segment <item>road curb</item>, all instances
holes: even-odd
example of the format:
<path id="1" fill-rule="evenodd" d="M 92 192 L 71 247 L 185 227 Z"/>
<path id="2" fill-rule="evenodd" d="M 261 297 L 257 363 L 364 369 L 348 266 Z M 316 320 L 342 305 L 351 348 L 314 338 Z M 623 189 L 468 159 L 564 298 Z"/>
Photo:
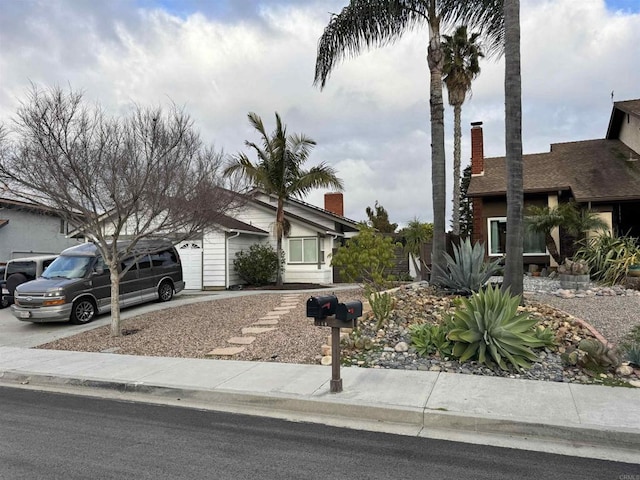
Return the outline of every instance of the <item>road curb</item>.
<path id="1" fill-rule="evenodd" d="M 157 404 L 159 400 L 174 401 L 195 401 L 206 405 L 208 409 L 266 416 L 285 417 L 289 414 L 302 415 L 306 421 L 317 422 L 317 418 L 331 418 L 345 424 L 357 422 L 360 428 L 369 429 L 366 425 L 396 425 L 416 434 L 433 430 L 473 434 L 484 434 L 521 437 L 543 441 L 559 441 L 574 445 L 624 449 L 636 452 L 640 450 L 640 430 L 620 428 L 604 428 L 598 425 L 550 424 L 483 415 L 472 415 L 422 408 L 386 405 L 356 404 L 343 401 L 338 395 L 328 393 L 316 395 L 310 398 L 296 395 L 243 392 L 224 390 L 191 389 L 135 382 L 112 381 L 14 371 L 0 371 L 0 385 L 27 386 L 34 388 L 60 388 L 69 387 L 86 390 L 93 393 L 97 390 L 113 391 L 123 395 L 136 394 L 147 396 Z"/>

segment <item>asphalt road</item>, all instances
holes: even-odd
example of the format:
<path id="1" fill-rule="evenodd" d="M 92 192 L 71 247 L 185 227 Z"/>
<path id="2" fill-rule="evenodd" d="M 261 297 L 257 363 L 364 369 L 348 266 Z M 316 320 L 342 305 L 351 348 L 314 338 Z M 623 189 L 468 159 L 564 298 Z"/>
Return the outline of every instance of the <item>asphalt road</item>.
<path id="1" fill-rule="evenodd" d="M 142 404 L 0 387 L 0 479 L 190 479 L 306 479 L 460 479 L 639 479 L 640 466 L 572 457 L 354 430 L 184 408 Z"/>

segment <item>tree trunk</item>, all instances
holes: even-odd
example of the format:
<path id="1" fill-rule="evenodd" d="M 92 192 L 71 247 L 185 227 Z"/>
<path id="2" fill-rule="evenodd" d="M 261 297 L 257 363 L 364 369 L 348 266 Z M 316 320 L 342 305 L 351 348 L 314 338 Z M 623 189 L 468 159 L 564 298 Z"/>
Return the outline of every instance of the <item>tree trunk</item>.
<path id="1" fill-rule="evenodd" d="M 560 255 L 555 241 L 551 234 L 552 233 L 545 233 L 545 241 L 547 249 L 552 258 L 560 265 L 563 262 Z"/>
<path id="2" fill-rule="evenodd" d="M 446 201 L 445 157 L 444 138 L 444 108 L 442 90 L 442 71 L 444 62 L 440 36 L 440 19 L 435 12 L 435 4 L 432 2 L 429 18 L 429 31 L 430 37 L 427 56 L 430 73 L 430 101 L 432 184 L 433 218 L 432 269 L 431 282 L 437 284 L 444 275 L 446 262 L 444 257 L 446 237 L 445 229 Z"/>
<path id="3" fill-rule="evenodd" d="M 453 193 L 452 230 L 452 233 L 456 236 L 460 236 L 460 189 L 461 167 L 461 104 L 454 104 L 454 150 L 453 173 L 453 185 L 452 189 Z"/>
<path id="4" fill-rule="evenodd" d="M 278 260 L 277 264 L 276 277 L 276 286 L 282 286 L 282 277 L 281 264 L 280 260 L 282 255 L 282 241 L 284 225 L 284 199 L 280 198 L 279 197 L 278 202 L 276 217 L 276 248 Z"/>
<path id="5" fill-rule="evenodd" d="M 121 322 L 119 300 L 119 290 L 120 278 L 118 270 L 118 263 L 108 265 L 110 269 L 111 291 L 111 296 L 110 300 L 111 308 L 111 336 L 116 337 L 121 336 Z"/>
<path id="6" fill-rule="evenodd" d="M 519 295 L 523 292 L 523 170 L 522 162 L 521 99 L 520 42 L 519 0 L 505 0 L 504 4 L 505 26 L 505 102 L 506 150 L 507 208 L 506 262 L 503 288 L 510 288 L 512 294 Z"/>

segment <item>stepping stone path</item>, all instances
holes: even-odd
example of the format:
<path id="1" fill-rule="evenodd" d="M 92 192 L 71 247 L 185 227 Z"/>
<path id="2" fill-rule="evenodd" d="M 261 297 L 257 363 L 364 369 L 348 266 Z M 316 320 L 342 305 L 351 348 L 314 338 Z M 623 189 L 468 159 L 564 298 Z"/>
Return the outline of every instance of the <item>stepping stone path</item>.
<path id="1" fill-rule="evenodd" d="M 257 335 L 277 329 L 277 325 L 281 316 L 288 313 L 300 305 L 302 294 L 285 294 L 281 296 L 281 304 L 247 327 L 241 329 L 242 337 L 233 337 L 227 340 L 227 343 L 238 345 L 251 345 L 257 338 L 250 335 Z M 230 357 L 238 354 L 244 351 L 246 347 L 238 346 L 229 347 L 216 348 L 205 355 L 210 357 L 223 356 Z"/>

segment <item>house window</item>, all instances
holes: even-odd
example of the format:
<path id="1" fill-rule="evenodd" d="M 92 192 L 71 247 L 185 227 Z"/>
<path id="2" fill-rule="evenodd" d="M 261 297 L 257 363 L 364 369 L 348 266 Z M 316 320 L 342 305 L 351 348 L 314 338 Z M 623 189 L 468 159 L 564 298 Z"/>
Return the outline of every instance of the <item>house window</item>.
<path id="1" fill-rule="evenodd" d="M 309 237 L 307 238 L 289 238 L 289 263 L 318 263 L 318 237 Z"/>
<path id="2" fill-rule="evenodd" d="M 488 247 L 490 256 L 500 256 L 506 254 L 506 218 L 502 217 L 488 219 Z M 546 255 L 546 250 L 545 238 L 543 233 L 534 233 L 525 228 L 523 232 L 523 251 L 524 255 Z"/>

